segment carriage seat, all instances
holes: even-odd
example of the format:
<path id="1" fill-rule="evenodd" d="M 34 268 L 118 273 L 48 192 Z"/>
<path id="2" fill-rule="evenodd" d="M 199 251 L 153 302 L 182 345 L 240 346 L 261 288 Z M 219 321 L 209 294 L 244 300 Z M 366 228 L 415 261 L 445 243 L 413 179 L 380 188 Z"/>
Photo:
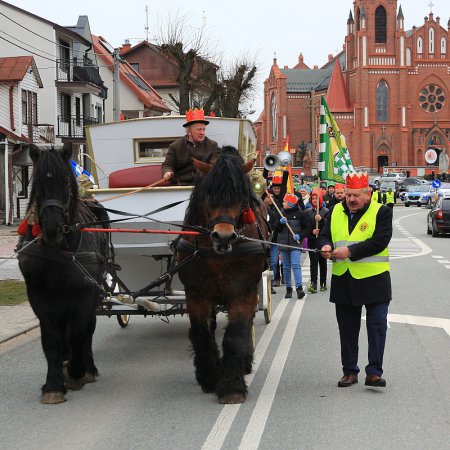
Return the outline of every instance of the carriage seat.
<path id="1" fill-rule="evenodd" d="M 144 187 L 152 184 L 162 179 L 161 170 L 161 165 L 146 165 L 144 166 L 140 166 L 119 170 L 111 173 L 109 177 L 109 188 Z M 170 186 L 169 181 L 162 181 L 156 186 Z"/>

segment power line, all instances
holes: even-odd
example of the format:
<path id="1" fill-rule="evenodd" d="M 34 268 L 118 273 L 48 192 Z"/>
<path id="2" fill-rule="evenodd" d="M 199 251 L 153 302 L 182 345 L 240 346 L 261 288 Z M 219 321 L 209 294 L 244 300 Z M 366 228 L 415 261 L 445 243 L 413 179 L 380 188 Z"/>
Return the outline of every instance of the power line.
<path id="1" fill-rule="evenodd" d="M 22 28 L 39 37 L 51 43 L 60 47 L 65 48 L 70 50 L 71 47 L 52 40 L 45 37 L 35 32 L 21 24 L 17 22 L 3 13 L 0 13 L 0 15 L 4 17 L 17 25 Z M 111 53 L 103 54 L 105 53 L 98 53 L 92 52 L 93 55 L 98 56 L 106 56 L 104 55 L 112 56 Z M 43 50 L 38 50 L 41 51 Z"/>
<path id="2" fill-rule="evenodd" d="M 42 58 L 50 61 L 55 62 L 55 60 L 44 56 L 34 52 L 19 45 L 9 40 L 2 36 L 0 36 L 0 39 L 2 39 L 11 44 L 19 48 Z"/>
<path id="3" fill-rule="evenodd" d="M 0 30 L 0 33 L 2 33 L 16 40 L 16 41 L 28 46 L 29 47 L 43 53 L 45 53 L 51 56 L 55 56 L 53 54 L 43 50 L 35 47 L 9 34 L 2 30 Z"/>

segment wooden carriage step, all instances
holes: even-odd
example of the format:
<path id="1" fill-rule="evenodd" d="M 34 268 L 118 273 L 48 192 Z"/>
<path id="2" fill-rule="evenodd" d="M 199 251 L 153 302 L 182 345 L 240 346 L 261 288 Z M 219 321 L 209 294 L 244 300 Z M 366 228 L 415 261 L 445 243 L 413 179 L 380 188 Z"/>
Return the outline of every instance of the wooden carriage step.
<path id="1" fill-rule="evenodd" d="M 162 179 L 161 170 L 161 165 L 144 165 L 146 166 L 141 166 L 124 169 L 119 170 L 111 173 L 109 177 L 109 188 L 144 187 L 152 184 Z M 170 183 L 166 181 L 162 181 L 156 186 L 169 186 Z"/>

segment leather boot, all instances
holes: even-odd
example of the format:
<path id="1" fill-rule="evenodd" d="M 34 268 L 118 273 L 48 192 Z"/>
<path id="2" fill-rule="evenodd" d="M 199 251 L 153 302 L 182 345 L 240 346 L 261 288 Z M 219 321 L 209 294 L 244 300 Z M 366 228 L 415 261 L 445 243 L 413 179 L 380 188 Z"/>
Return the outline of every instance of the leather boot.
<path id="1" fill-rule="evenodd" d="M 293 288 L 291 287 L 287 287 L 286 290 L 285 298 L 292 298 L 292 296 Z"/>

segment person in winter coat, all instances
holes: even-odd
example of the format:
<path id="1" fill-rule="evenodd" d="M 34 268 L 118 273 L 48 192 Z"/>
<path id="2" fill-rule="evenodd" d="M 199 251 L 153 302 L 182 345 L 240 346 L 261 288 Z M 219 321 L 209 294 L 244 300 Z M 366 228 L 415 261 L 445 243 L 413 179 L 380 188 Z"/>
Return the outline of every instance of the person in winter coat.
<path id="1" fill-rule="evenodd" d="M 345 202 L 335 205 L 326 220 L 323 230 L 318 239 L 318 245 L 324 257 L 333 260 L 330 296 L 330 302 L 334 302 L 339 330 L 343 376 L 338 383 L 338 387 L 348 387 L 358 382 L 358 354 L 362 307 L 366 308 L 366 323 L 368 342 L 368 363 L 365 368 L 366 375 L 365 386 L 386 387 L 386 381 L 383 377 L 383 360 L 386 338 L 388 309 L 392 296 L 388 245 L 392 236 L 392 210 L 376 201 L 371 201 L 371 191 L 367 173 L 354 173 L 347 176 Z"/>
<path id="2" fill-rule="evenodd" d="M 299 243 L 302 236 L 306 236 L 309 232 L 305 211 L 300 209 L 298 205 L 298 197 L 293 194 L 285 194 L 283 201 L 283 217 L 279 218 L 279 223 L 277 228 L 278 232 L 278 243 L 280 244 L 300 247 Z M 295 285 L 298 299 L 302 299 L 305 295 L 302 284 L 301 259 L 301 249 L 280 247 L 282 258 L 284 279 L 286 286 L 285 298 L 292 298 L 293 287 L 292 283 L 291 270 L 294 274 Z M 294 237 L 288 227 L 288 223 L 295 235 Z"/>
<path id="3" fill-rule="evenodd" d="M 322 230 L 329 210 L 324 206 L 324 202 L 322 197 L 322 193 L 319 188 L 315 188 L 312 192 L 310 199 L 311 200 L 312 208 L 306 210 L 309 228 L 312 230 L 308 236 L 308 247 L 314 249 L 316 248 L 317 238 Z M 307 292 L 313 293 L 317 293 L 318 269 L 320 267 L 320 291 L 327 291 L 326 279 L 327 281 L 327 260 L 319 253 L 309 252 L 311 281 Z M 319 208 L 317 212 L 317 203 L 319 203 Z"/>
<path id="4" fill-rule="evenodd" d="M 264 193 L 262 198 L 267 208 L 269 219 L 269 225 L 273 231 L 271 240 L 273 243 L 270 250 L 270 270 L 273 272 L 274 276 L 271 282 L 271 293 L 275 295 L 276 291 L 274 288 L 280 285 L 279 256 L 279 250 L 278 245 L 275 244 L 278 238 L 278 234 L 277 227 L 279 224 L 280 215 L 277 210 L 272 201 L 273 200 L 281 211 L 283 207 L 282 177 L 273 177 L 270 188 L 268 190 L 269 193 Z"/>

